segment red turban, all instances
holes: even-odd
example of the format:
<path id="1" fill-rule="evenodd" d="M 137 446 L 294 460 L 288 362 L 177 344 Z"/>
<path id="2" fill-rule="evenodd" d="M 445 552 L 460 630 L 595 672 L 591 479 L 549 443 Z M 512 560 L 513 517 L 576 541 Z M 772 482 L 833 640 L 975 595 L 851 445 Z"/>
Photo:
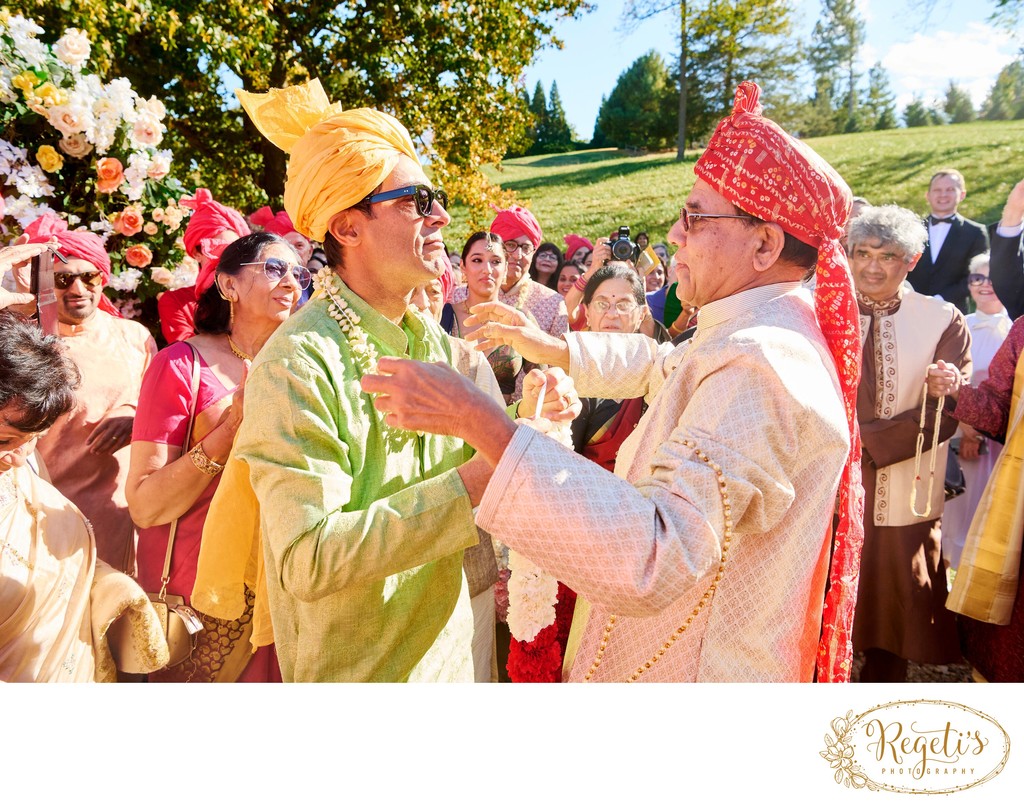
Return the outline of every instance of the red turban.
<path id="1" fill-rule="evenodd" d="M 819 324 L 837 368 L 851 437 L 851 448 L 843 474 L 839 495 L 839 524 L 834 538 L 828 590 L 825 601 L 817 663 L 817 681 L 849 681 L 852 655 L 852 626 L 857 593 L 863 537 L 863 493 L 860 470 L 861 453 L 856 403 L 862 356 L 858 311 L 846 254 L 839 244 L 852 206 L 852 192 L 835 170 L 809 147 L 789 136 L 775 123 L 761 116 L 760 88 L 752 82 L 743 82 L 736 91 L 733 113 L 720 122 L 705 151 L 694 167 L 695 174 L 743 211 L 780 226 L 784 232 L 817 249 L 815 308 Z"/>
<path id="2" fill-rule="evenodd" d="M 570 260 L 582 246 L 592 251 L 594 246 L 590 240 L 576 234 L 569 234 L 564 237 L 567 248 L 565 255 L 566 260 Z"/>
<path id="3" fill-rule="evenodd" d="M 56 238 L 60 250 L 67 258 L 77 258 L 88 262 L 101 271 L 104 286 L 110 283 L 111 275 L 111 263 L 102 238 L 90 231 L 69 231 L 65 221 L 53 213 L 48 212 L 31 223 L 23 231 L 29 238 L 29 243 L 46 243 Z M 99 306 L 108 313 L 121 318 L 120 312 L 104 294 L 100 300 Z"/>
<path id="4" fill-rule="evenodd" d="M 194 197 L 185 197 L 180 200 L 180 205 L 191 209 L 193 212 L 188 221 L 183 238 L 186 250 L 189 255 L 195 257 L 195 251 L 201 240 L 214 238 L 224 230 L 232 230 L 240 236 L 249 235 L 251 231 L 241 214 L 235 210 L 215 201 L 208 189 L 198 188 Z"/>
<path id="5" fill-rule="evenodd" d="M 295 231 L 291 218 L 286 211 L 281 211 L 275 214 L 270 206 L 265 206 L 250 215 L 249 219 L 252 224 L 261 227 L 264 231 L 278 235 L 282 237 Z"/>
<path id="6" fill-rule="evenodd" d="M 505 241 L 515 240 L 525 235 L 529 238 L 535 249 L 539 246 L 542 240 L 542 230 L 536 219 L 530 211 L 518 205 L 514 205 L 506 210 L 494 208 L 498 213 L 490 226 L 490 232 L 494 233 Z"/>
<path id="7" fill-rule="evenodd" d="M 196 248 L 204 248 L 203 241 L 215 239 L 223 230 L 233 231 L 240 237 L 251 234 L 250 229 L 239 212 L 213 200 L 212 196 L 208 189 L 198 188 L 194 197 L 185 197 L 180 200 L 180 205 L 193 210 L 183 237 L 186 251 L 189 255 L 195 257 Z M 210 261 L 201 269 L 195 284 L 195 292 L 197 299 L 213 284 L 217 265 L 220 254 L 226 245 L 222 244 L 208 244 L 202 252 Z"/>

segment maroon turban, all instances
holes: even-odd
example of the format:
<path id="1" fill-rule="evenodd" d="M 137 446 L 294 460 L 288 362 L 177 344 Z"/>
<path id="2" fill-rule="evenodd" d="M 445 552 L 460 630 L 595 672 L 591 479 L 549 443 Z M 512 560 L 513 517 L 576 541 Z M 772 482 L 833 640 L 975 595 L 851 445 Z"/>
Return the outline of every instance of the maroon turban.
<path id="1" fill-rule="evenodd" d="M 568 234 L 563 238 L 567 246 L 565 256 L 566 260 L 570 260 L 581 247 L 585 247 L 589 250 L 593 250 L 594 246 L 590 240 L 576 234 Z"/>
<path id="2" fill-rule="evenodd" d="M 283 210 L 275 214 L 270 206 L 265 206 L 250 215 L 249 219 L 252 224 L 262 228 L 266 232 L 272 233 L 282 237 L 295 231 L 293 223 L 287 212 Z"/>
<path id="3" fill-rule="evenodd" d="M 838 510 L 839 524 L 835 534 L 817 663 L 817 680 L 830 682 L 849 680 L 852 654 L 852 627 L 863 542 L 863 496 L 860 461 L 861 453 L 856 402 L 862 355 L 858 310 L 846 255 L 839 242 L 852 206 L 852 194 L 846 182 L 824 159 L 761 114 L 759 86 L 745 81 L 736 90 L 733 113 L 721 121 L 693 171 L 740 210 L 780 226 L 784 232 L 818 249 L 814 300 L 817 319 L 835 363 L 842 392 L 851 439 L 851 448 L 840 485 Z"/>
<path id="4" fill-rule="evenodd" d="M 542 230 L 536 219 L 530 211 L 518 205 L 514 205 L 506 210 L 494 208 L 498 213 L 490 226 L 490 232 L 494 233 L 505 241 L 515 240 L 525 235 L 529 238 L 535 249 L 539 246 L 542 240 Z"/>

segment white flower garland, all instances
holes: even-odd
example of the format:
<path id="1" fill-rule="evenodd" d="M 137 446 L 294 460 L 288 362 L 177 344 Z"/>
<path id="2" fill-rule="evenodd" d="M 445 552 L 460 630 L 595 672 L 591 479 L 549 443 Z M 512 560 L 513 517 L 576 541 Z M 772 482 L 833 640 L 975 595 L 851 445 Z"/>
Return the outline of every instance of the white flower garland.
<path id="1" fill-rule="evenodd" d="M 328 313 L 339 325 L 342 332 L 346 337 L 354 360 L 361 375 L 376 374 L 379 355 L 377 349 L 369 340 L 368 334 L 360 325 L 361 318 L 350 306 L 341 294 L 340 281 L 335 273 L 329 267 L 322 267 L 315 275 L 313 298 L 328 300 Z M 371 409 L 377 416 L 387 446 L 391 449 L 398 450 L 416 434 L 390 426 L 371 404 Z"/>
<path id="2" fill-rule="evenodd" d="M 509 548 L 508 613 L 508 624 L 511 635 L 520 642 L 530 642 L 544 629 L 556 621 L 555 605 L 557 601 L 558 581 L 524 556 Z M 544 431 L 564 445 L 571 447 L 571 425 L 558 423 Z M 536 421 L 524 421 L 531 426 L 537 427 Z"/>

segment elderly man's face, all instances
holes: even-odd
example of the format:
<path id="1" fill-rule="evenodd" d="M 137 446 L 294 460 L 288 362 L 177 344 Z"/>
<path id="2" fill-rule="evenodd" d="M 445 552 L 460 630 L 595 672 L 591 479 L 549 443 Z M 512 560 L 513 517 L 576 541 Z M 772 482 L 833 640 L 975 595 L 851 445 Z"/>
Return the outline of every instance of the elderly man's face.
<path id="1" fill-rule="evenodd" d="M 855 286 L 858 292 L 874 301 L 882 301 L 894 298 L 907 275 L 916 264 L 920 256 L 907 256 L 903 250 L 895 245 L 878 241 L 858 243 L 851 245 L 850 263 Z"/>
<path id="2" fill-rule="evenodd" d="M 669 231 L 668 240 L 679 248 L 673 258 L 678 280 L 677 295 L 681 301 L 700 307 L 759 284 L 758 273 L 753 269 L 751 259 L 757 237 L 747 221 L 738 218 L 704 219 L 693 221 L 686 232 L 681 217 Z M 692 214 L 716 214 L 734 216 L 740 213 L 736 207 L 704 181 L 697 178 L 684 206 Z"/>
<path id="3" fill-rule="evenodd" d="M 55 262 L 54 269 L 58 319 L 63 323 L 71 325 L 80 325 L 94 315 L 103 294 L 102 272 L 90 262 L 77 258 L 70 258 L 66 264 Z"/>

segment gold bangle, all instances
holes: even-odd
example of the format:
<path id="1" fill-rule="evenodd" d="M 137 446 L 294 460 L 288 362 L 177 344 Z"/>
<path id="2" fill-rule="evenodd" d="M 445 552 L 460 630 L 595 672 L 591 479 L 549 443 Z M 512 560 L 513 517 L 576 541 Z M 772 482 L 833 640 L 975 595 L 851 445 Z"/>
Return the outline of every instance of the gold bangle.
<path id="1" fill-rule="evenodd" d="M 203 473 L 211 477 L 215 476 L 223 471 L 225 466 L 211 459 L 205 452 L 201 443 L 199 443 L 189 451 L 188 455 L 196 468 Z"/>

